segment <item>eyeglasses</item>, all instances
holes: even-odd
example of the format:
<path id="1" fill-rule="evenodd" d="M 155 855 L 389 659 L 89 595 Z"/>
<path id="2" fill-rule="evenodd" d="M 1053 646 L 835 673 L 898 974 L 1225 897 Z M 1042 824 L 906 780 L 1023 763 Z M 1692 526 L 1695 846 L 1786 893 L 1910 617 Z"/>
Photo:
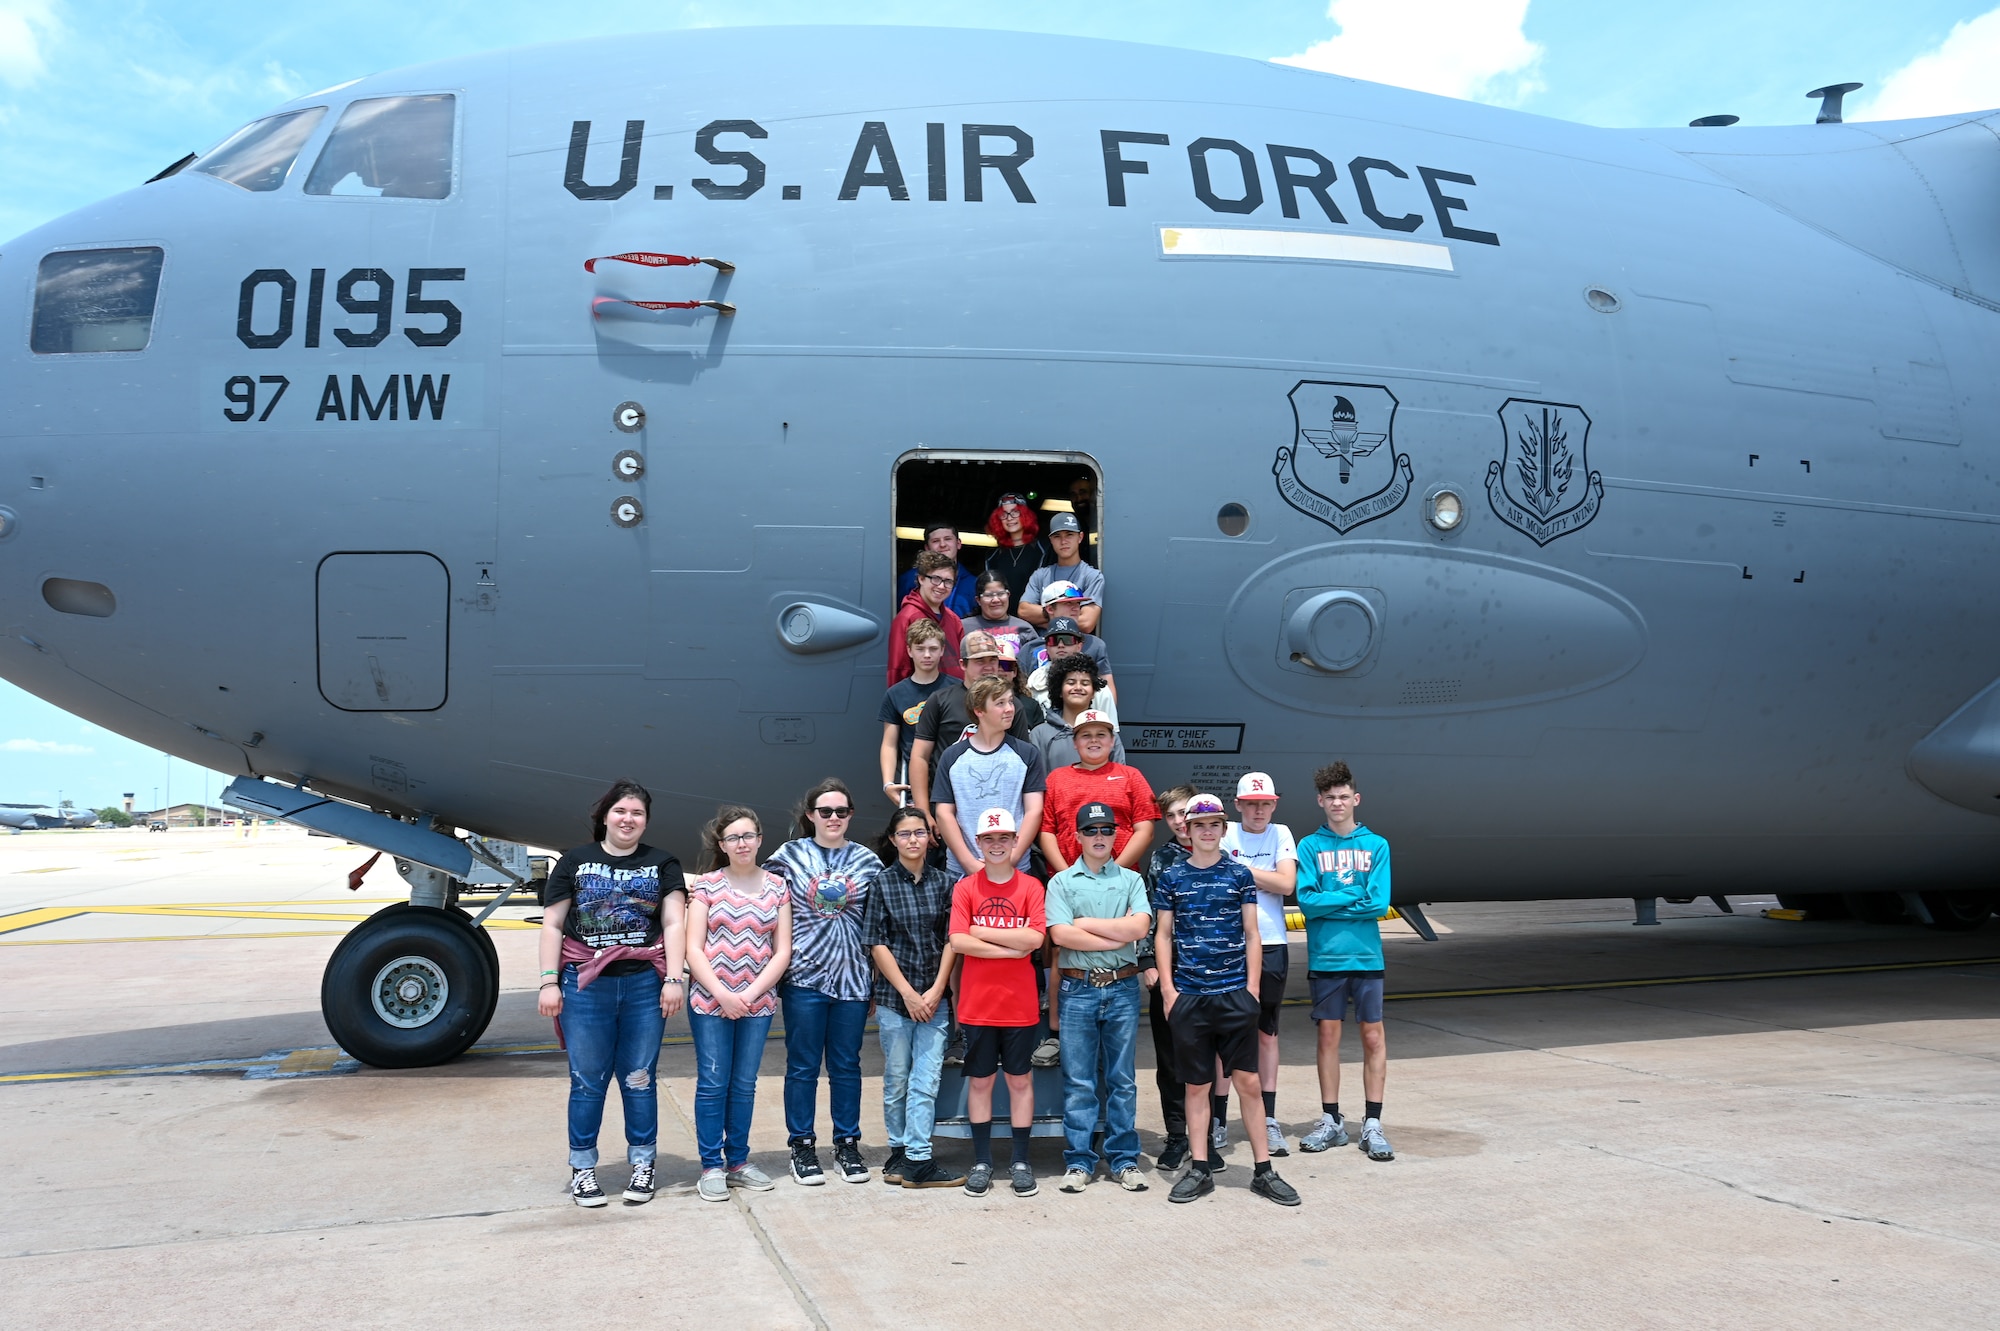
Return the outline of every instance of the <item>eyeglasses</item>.
<path id="1" fill-rule="evenodd" d="M 1079 835 L 1090 837 L 1111 837 L 1116 835 L 1116 826 L 1091 826 L 1079 829 Z"/>
<path id="2" fill-rule="evenodd" d="M 743 844 L 757 842 L 762 834 L 754 832 L 727 834 L 719 838 L 723 844 Z"/>
<path id="3" fill-rule="evenodd" d="M 938 587 L 951 588 L 955 583 L 955 578 L 942 575 L 925 575 L 922 579 L 925 583 Z"/>
<path id="4" fill-rule="evenodd" d="M 815 806 L 812 811 L 816 815 L 828 819 L 845 819 L 852 815 L 852 807 Z"/>
<path id="5" fill-rule="evenodd" d="M 926 828 L 920 827 L 911 827 L 896 831 L 893 835 L 895 839 L 927 838 L 930 834 Z"/>

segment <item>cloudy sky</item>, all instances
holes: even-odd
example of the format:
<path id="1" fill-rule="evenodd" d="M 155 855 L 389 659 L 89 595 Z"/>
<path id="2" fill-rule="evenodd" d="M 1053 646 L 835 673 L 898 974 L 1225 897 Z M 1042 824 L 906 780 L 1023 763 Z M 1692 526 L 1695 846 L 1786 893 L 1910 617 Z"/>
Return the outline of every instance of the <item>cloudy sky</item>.
<path id="1" fill-rule="evenodd" d="M 1813 111 L 1803 93 L 1824 83 L 1859 80 L 1868 86 L 1849 103 L 1849 119 L 1895 118 L 2000 107 L 2000 0 L 1572 0 L 1094 0 L 1016 0 L 1006 7 L 960 0 L 600 0 L 589 6 L 547 4 L 545 0 L 353 0 L 310 6 L 243 0 L 0 0 L 0 237 L 10 237 L 79 205 L 132 186 L 187 152 L 206 149 L 277 101 L 371 72 L 494 47 L 661 28 L 836 22 L 998 27 L 1163 44 L 1273 60 L 1605 126 L 1677 125 L 1701 114 L 1733 112 L 1749 123 L 1802 123 Z M 199 794 L 204 774 L 84 723 L 0 683 L 0 801 L 71 799 L 97 806 L 130 789 L 146 804 L 171 781 L 177 799 Z"/>

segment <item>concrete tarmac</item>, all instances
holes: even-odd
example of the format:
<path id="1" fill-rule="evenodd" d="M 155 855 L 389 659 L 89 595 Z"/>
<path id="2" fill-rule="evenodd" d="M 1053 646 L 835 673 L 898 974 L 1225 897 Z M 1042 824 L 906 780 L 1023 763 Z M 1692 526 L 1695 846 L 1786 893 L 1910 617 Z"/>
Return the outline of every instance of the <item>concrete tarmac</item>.
<path id="1" fill-rule="evenodd" d="M 669 1327 L 921 1327 L 1079 1323 L 1437 1326 L 1988 1326 L 1999 1261 L 2000 924 L 1976 934 L 1761 919 L 1759 900 L 1662 908 L 1660 928 L 1633 928 L 1627 901 L 1436 907 L 1437 944 L 1389 926 L 1389 1133 L 1398 1158 L 1375 1164 L 1350 1147 L 1313 1157 L 1295 1151 L 1319 1104 L 1306 1009 L 1286 1008 L 1278 1115 L 1295 1150 L 1276 1164 L 1305 1200 L 1287 1211 L 1250 1195 L 1251 1158 L 1233 1108 L 1228 1164 L 1214 1196 L 1181 1208 L 1150 1168 L 1162 1124 L 1142 1034 L 1140 1123 L 1151 1192 L 1059 1194 L 1060 1142 L 1035 1141 L 1036 1197 L 826 1184 L 703 1203 L 694 1196 L 693 1061 L 682 1020 L 671 1023 L 661 1066 L 661 1195 L 648 1206 L 582 1212 L 563 1196 L 565 1067 L 533 1005 L 533 932 L 516 909 L 495 933 L 506 988 L 493 1026 L 474 1053 L 448 1067 L 401 1073 L 358 1068 L 334 1050 L 316 1011 L 320 971 L 339 934 L 399 886 L 385 862 L 351 895 L 344 879 L 368 851 L 282 830 L 148 833 L 49 832 L 0 840 L 0 1324 L 82 1319 L 151 1326 L 544 1326 L 578 1318 Z M 760 1082 L 752 1158 L 783 1175 L 782 1042 L 771 1042 Z M 883 1158 L 879 1047 L 864 1047 L 864 1154 Z M 622 1134 L 615 1100 L 605 1123 L 606 1186 L 623 1183 Z M 1360 1108 L 1358 1054 L 1350 1030 L 1341 1102 Z M 940 1140 L 939 1158 L 964 1164 L 970 1144 Z M 1295 942 L 1293 998 L 1304 998 L 1302 942 Z"/>

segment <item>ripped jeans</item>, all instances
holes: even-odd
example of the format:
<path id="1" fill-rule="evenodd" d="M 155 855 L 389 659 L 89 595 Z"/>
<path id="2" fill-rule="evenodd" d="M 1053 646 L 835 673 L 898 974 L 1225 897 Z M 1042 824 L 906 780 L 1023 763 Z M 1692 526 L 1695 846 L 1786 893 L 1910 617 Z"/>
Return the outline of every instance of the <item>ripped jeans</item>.
<path id="1" fill-rule="evenodd" d="M 560 1019 L 569 1060 L 570 1086 L 568 1105 L 569 1164 L 574 1168 L 593 1168 L 598 1162 L 597 1140 L 609 1084 L 616 1075 L 621 1097 L 629 1161 L 634 1164 L 651 1162 L 656 1154 L 658 1107 L 655 1075 L 665 1026 L 660 1007 L 662 977 L 650 966 L 628 975 L 601 974 L 583 991 L 578 992 L 575 964 L 562 967 L 563 1010 Z"/>

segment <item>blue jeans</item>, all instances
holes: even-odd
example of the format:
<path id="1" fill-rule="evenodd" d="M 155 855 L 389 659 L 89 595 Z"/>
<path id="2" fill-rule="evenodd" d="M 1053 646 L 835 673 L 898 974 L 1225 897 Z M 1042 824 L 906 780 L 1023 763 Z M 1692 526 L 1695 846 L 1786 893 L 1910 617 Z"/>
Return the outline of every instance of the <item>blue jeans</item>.
<path id="1" fill-rule="evenodd" d="M 878 1032 L 884 1057 L 884 1115 L 889 1147 L 902 1148 L 911 1162 L 931 1159 L 936 1100 L 950 1021 L 946 1005 L 941 1001 L 929 1022 L 919 1023 L 889 1008 L 877 1007 Z"/>
<path id="2" fill-rule="evenodd" d="M 785 984 L 780 987 L 786 1039 L 785 1118 L 790 1143 L 816 1141 L 815 1122 L 818 1079 L 823 1062 L 829 1085 L 834 1141 L 860 1139 L 860 1054 L 868 1008 L 867 999 L 841 1000 L 809 988 Z"/>
<path id="3" fill-rule="evenodd" d="M 768 1031 L 774 1017 L 769 1014 L 733 1019 L 690 1011 L 689 1018 L 697 1060 L 697 1076 L 694 1105 L 697 1144 L 703 1169 L 734 1168 L 745 1164 L 757 1082 Z"/>
<path id="4" fill-rule="evenodd" d="M 563 966 L 561 1023 L 571 1073 L 568 1106 L 569 1164 L 574 1168 L 593 1168 L 598 1162 L 597 1138 L 603 1115 L 608 1083 L 616 1076 L 620 1090 L 629 1160 L 634 1164 L 650 1163 L 656 1156 L 658 1110 L 655 1080 L 664 1029 L 660 1005 L 662 978 L 652 967 L 624 976 L 601 974 L 585 989 L 578 991 L 576 965 Z"/>
<path id="5" fill-rule="evenodd" d="M 1134 1068 L 1141 995 L 1140 977 L 1134 975 L 1100 989 L 1082 980 L 1062 978 L 1060 990 L 1062 1068 L 1065 1087 L 1065 1167 L 1094 1171 L 1097 1159 L 1090 1142 L 1099 1117 L 1099 1070 L 1106 1088 L 1104 1149 L 1112 1172 L 1138 1163 L 1139 1141 L 1136 1125 L 1137 1091 Z"/>

